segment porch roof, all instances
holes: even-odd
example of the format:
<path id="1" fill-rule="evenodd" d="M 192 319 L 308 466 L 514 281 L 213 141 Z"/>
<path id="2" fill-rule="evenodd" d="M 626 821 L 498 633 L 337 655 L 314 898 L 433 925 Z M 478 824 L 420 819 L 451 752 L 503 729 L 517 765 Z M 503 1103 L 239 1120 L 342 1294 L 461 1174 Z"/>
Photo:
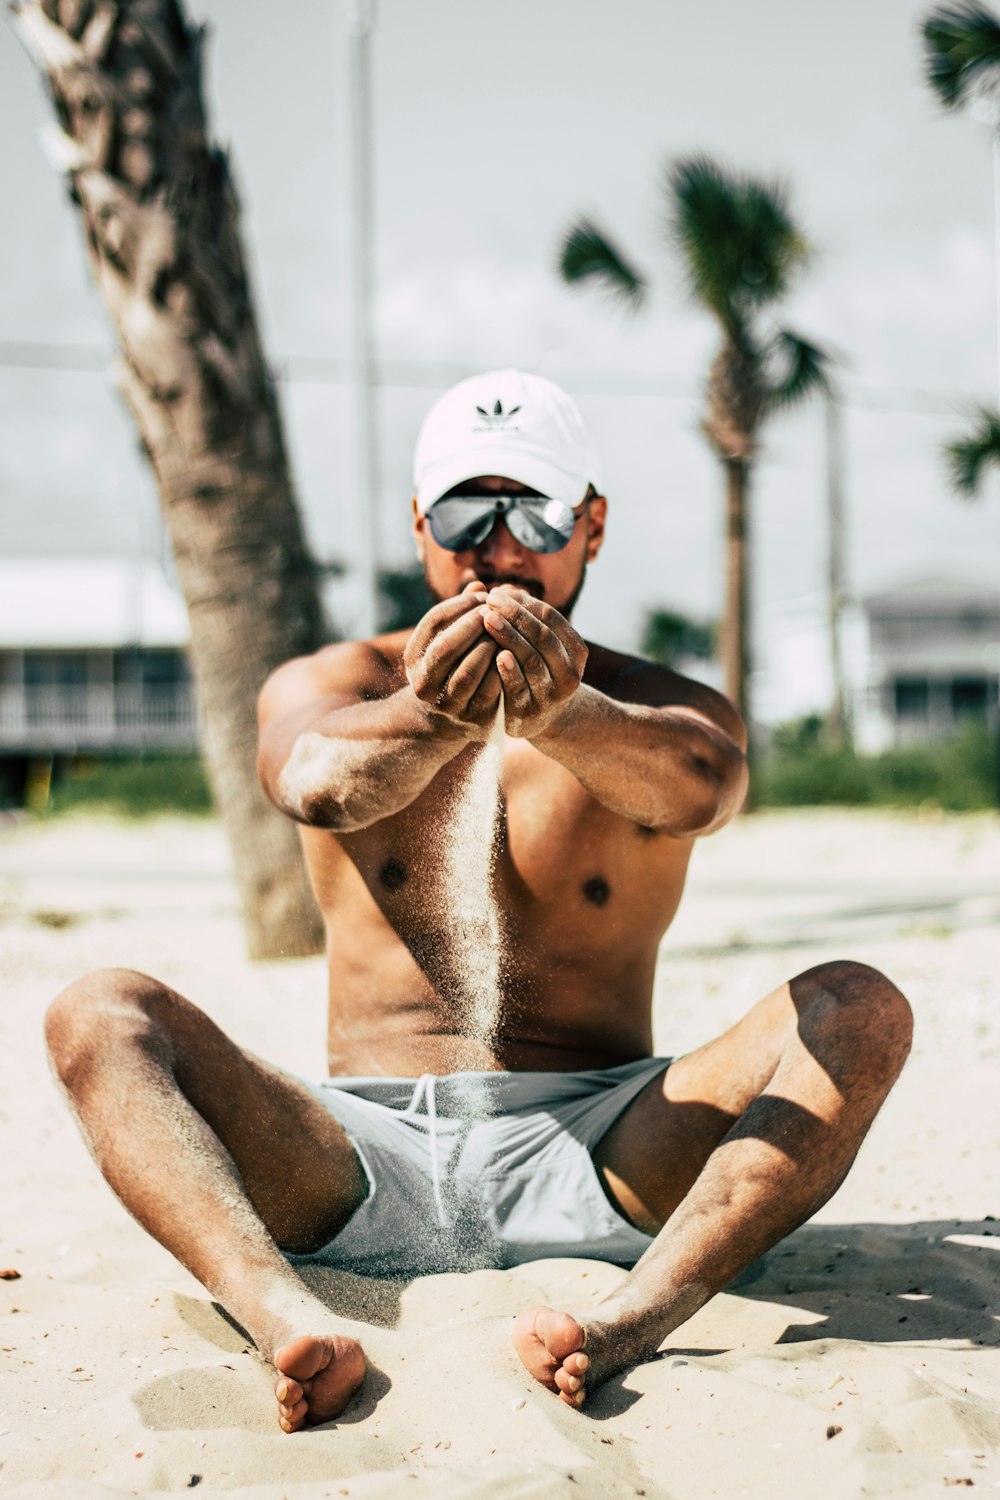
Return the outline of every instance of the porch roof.
<path id="1" fill-rule="evenodd" d="M 0 649 L 111 649 L 124 646 L 183 647 L 190 637 L 183 599 L 155 561 L 121 558 L 89 559 L 27 559 L 0 559 Z"/>

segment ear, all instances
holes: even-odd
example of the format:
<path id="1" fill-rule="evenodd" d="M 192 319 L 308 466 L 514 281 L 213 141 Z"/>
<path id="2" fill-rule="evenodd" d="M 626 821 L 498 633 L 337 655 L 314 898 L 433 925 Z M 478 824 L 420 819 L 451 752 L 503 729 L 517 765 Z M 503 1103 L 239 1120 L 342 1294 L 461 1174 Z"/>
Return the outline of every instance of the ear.
<path id="1" fill-rule="evenodd" d="M 412 502 L 412 528 L 417 556 L 422 565 L 425 561 L 425 542 L 424 538 L 425 516 L 420 513 L 416 496 L 414 496 Z"/>
<path id="2" fill-rule="evenodd" d="M 589 500 L 586 513 L 587 524 L 586 561 L 591 562 L 597 557 L 604 540 L 607 506 L 606 496 L 598 495 Z"/>

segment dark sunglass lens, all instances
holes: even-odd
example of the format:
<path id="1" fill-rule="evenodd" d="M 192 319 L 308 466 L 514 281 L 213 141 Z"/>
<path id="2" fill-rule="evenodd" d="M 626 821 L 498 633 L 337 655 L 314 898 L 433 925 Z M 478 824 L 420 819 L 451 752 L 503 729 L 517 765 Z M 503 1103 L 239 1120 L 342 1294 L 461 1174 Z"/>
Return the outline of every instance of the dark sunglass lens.
<path id="1" fill-rule="evenodd" d="M 427 512 L 431 532 L 438 545 L 455 552 L 469 550 L 480 544 L 488 534 L 495 518 L 495 504 L 491 498 L 457 496 L 436 501 Z"/>
<path id="2" fill-rule="evenodd" d="M 537 553 L 546 554 L 558 551 L 565 547 L 572 536 L 576 520 L 571 509 L 560 501 L 541 498 L 537 500 L 522 501 L 509 512 L 506 519 L 509 530 L 522 545 Z"/>

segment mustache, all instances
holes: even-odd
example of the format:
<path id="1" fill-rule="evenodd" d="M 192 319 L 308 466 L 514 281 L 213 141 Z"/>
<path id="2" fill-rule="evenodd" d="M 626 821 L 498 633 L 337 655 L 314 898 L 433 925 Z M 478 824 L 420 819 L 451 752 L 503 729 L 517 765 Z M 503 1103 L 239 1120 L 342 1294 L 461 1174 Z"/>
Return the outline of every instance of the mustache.
<path id="1" fill-rule="evenodd" d="M 510 573 L 495 573 L 491 570 L 485 569 L 480 569 L 477 574 L 480 581 L 487 587 L 497 587 L 507 583 L 530 593 L 540 600 L 544 600 L 544 587 L 541 582 L 535 579 L 526 579 Z"/>

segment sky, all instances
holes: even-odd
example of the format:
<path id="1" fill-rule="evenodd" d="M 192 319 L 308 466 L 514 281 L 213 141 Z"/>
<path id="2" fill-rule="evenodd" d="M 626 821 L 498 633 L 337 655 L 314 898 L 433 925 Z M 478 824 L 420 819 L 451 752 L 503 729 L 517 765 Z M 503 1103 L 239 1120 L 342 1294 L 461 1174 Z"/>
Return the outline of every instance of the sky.
<path id="1" fill-rule="evenodd" d="M 560 380 L 576 397 L 594 432 L 611 507 L 607 547 L 589 577 L 576 620 L 585 633 L 615 646 L 635 646 L 644 609 L 663 606 L 716 617 L 722 594 L 722 480 L 699 429 L 700 389 L 716 340 L 710 320 L 690 303 L 664 228 L 663 173 L 668 162 L 697 152 L 787 184 L 794 213 L 815 249 L 783 312 L 783 321 L 834 352 L 844 393 L 850 590 L 857 596 L 917 577 L 942 576 L 995 585 L 1000 544 L 1000 491 L 994 480 L 973 505 L 949 493 L 939 450 L 976 401 L 996 401 L 997 348 L 991 147 L 983 125 L 942 112 L 923 80 L 918 25 L 928 6 L 905 0 L 847 0 L 824 8 L 790 0 L 701 0 L 512 0 L 493 8 L 445 0 L 379 0 L 374 48 L 376 354 L 385 375 L 378 402 L 380 552 L 387 563 L 407 560 L 411 449 L 422 414 L 442 388 L 467 372 L 516 364 Z M 209 26 L 207 88 L 213 135 L 231 149 L 265 346 L 278 373 L 300 503 L 315 553 L 350 563 L 358 551 L 349 394 L 349 154 L 344 0 L 192 0 L 190 14 Z M 112 345 L 106 318 L 88 277 L 79 226 L 41 142 L 51 107 L 10 21 L 0 23 L 0 187 L 6 223 L 0 242 L 0 538 L 8 556 L 139 555 L 162 548 L 153 488 L 103 357 Z M 752 530 L 757 662 L 764 667 L 779 620 L 822 613 L 825 545 L 823 411 L 813 405 L 769 428 L 754 483 Z M 563 288 L 554 269 L 561 235 L 581 211 L 598 219 L 650 279 L 647 309 L 626 315 L 597 290 Z M 50 345 L 78 347 L 87 370 L 40 369 Z M 333 598 L 339 626 L 349 632 L 356 601 L 349 574 Z M 821 665 L 799 698 L 826 692 Z"/>

